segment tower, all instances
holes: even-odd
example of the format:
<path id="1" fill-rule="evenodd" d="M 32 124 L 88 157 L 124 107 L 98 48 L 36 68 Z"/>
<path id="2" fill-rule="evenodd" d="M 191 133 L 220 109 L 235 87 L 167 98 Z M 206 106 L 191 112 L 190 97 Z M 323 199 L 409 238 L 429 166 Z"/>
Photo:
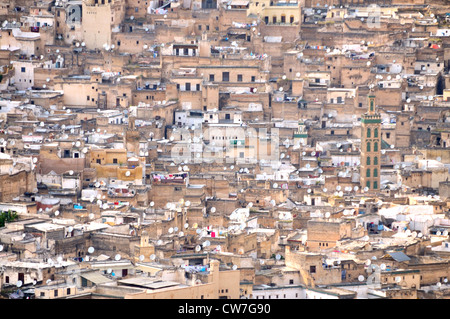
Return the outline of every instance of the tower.
<path id="1" fill-rule="evenodd" d="M 381 152 L 381 115 L 377 112 L 375 104 L 375 96 L 369 94 L 368 99 L 368 112 L 362 115 L 361 120 L 361 143 L 360 176 L 360 185 L 362 189 L 367 187 L 369 192 L 379 190 L 380 186 L 380 170 L 381 166 L 380 162 Z"/>
<path id="2" fill-rule="evenodd" d="M 125 146 L 128 152 L 131 152 L 137 154 L 135 155 L 139 155 L 139 150 L 140 134 L 138 130 L 136 129 L 135 122 L 136 118 L 132 116 L 129 117 L 128 127 L 125 132 Z"/>
<path id="3" fill-rule="evenodd" d="M 155 249 L 154 245 L 150 242 L 150 236 L 148 232 L 144 230 L 141 234 L 139 244 L 136 244 L 134 248 L 134 261 L 137 262 L 141 261 L 142 262 L 149 262 L 150 260 L 149 256 L 155 253 Z M 143 258 L 140 256 L 144 256 Z"/>
<path id="4" fill-rule="evenodd" d="M 301 120 L 299 120 L 298 125 L 298 129 L 294 134 L 294 145 L 297 149 L 298 148 L 307 144 L 308 133 L 305 125 L 303 121 Z"/>

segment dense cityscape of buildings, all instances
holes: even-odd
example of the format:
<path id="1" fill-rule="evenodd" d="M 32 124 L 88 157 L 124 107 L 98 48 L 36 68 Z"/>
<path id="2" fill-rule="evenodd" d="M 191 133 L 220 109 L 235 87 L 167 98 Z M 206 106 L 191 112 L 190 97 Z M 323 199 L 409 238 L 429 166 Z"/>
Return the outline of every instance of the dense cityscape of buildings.
<path id="1" fill-rule="evenodd" d="M 450 4 L 443 0 L 10 0 L 0 3 L 0 297 L 14 299 L 444 299 L 450 298 L 450 231 Z"/>

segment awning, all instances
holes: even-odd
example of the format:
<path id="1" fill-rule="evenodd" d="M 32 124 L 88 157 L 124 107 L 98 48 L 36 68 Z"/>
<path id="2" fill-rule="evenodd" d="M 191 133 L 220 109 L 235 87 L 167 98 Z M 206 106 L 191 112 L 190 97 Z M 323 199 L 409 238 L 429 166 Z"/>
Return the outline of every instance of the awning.
<path id="1" fill-rule="evenodd" d="M 88 273 L 84 273 L 80 274 L 81 277 L 97 285 L 100 284 L 108 283 L 112 282 L 112 280 L 100 274 L 100 272 L 90 272 Z"/>
<path id="2" fill-rule="evenodd" d="M 390 257 L 396 261 L 399 262 L 403 262 L 412 260 L 404 253 L 402 252 L 390 252 L 386 255 L 382 257 Z"/>
<path id="3" fill-rule="evenodd" d="M 247 0 L 232 0 L 230 4 L 232 6 L 247 6 L 249 3 L 249 1 Z"/>

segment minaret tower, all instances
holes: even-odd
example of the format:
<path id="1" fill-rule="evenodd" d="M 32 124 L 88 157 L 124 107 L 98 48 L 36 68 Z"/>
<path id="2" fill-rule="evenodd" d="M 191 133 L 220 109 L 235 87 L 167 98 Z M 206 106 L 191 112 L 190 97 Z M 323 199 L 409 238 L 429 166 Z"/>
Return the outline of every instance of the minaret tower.
<path id="1" fill-rule="evenodd" d="M 298 129 L 294 134 L 294 146 L 297 148 L 303 146 L 304 146 L 307 144 L 308 134 L 306 127 L 303 121 L 304 120 L 299 120 L 298 125 Z"/>
<path id="2" fill-rule="evenodd" d="M 368 188 L 368 192 L 373 192 L 380 189 L 381 147 L 381 115 L 377 112 L 375 104 L 375 96 L 371 94 L 368 97 L 368 112 L 362 115 L 361 120 L 361 146 L 360 183 L 361 189 Z"/>

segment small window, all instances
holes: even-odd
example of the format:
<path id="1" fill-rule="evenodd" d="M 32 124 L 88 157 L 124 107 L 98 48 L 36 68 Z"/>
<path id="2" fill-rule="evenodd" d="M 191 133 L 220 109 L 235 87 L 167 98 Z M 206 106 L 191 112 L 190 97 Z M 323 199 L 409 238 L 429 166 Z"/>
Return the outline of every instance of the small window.
<path id="1" fill-rule="evenodd" d="M 222 81 L 224 82 L 228 82 L 229 80 L 229 72 L 222 72 Z"/>

